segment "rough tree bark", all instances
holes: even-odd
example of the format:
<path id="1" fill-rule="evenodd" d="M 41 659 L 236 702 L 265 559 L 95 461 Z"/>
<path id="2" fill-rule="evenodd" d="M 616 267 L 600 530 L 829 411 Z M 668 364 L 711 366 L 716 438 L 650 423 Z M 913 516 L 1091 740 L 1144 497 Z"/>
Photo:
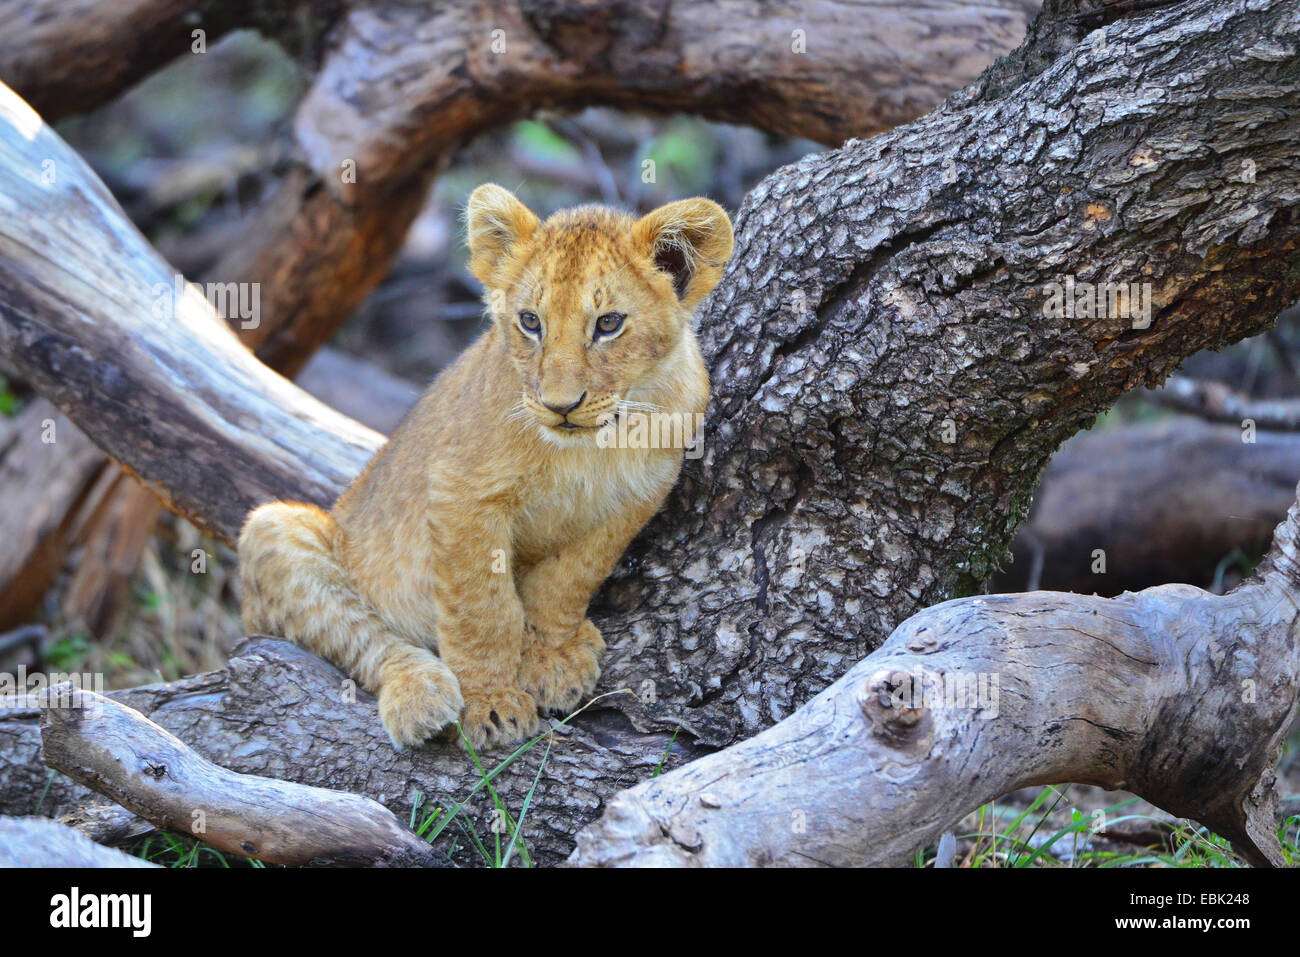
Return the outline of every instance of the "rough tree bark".
<path id="1" fill-rule="evenodd" d="M 1088 18 L 1056 10 L 1035 36 L 1061 56 L 1017 56 L 919 122 L 782 169 L 752 192 L 736 219 L 737 251 L 700 324 L 715 383 L 702 460 L 689 467 L 670 504 L 634 545 L 594 612 L 610 641 L 603 688 L 634 687 L 576 725 L 560 750 L 569 758 L 534 803 L 536 856 L 551 861 L 571 848 L 571 837 L 550 828 L 593 816 L 603 799 L 657 759 L 667 731 L 680 723 L 692 748 L 727 746 L 780 720 L 840 676 L 904 620 L 930 604 L 975 591 L 1003 557 L 1048 455 L 1125 389 L 1157 382 L 1190 352 L 1257 332 L 1300 292 L 1296 215 L 1300 177 L 1293 160 L 1300 134 L 1300 14 L 1291 0 L 1195 0 L 1110 24 L 1086 43 L 1083 32 L 1137 4 L 1093 4 Z M 97 440 L 112 443 L 140 473 L 229 535 L 251 497 L 283 493 L 290 463 L 329 453 L 336 471 L 365 441 L 332 441 L 319 420 L 276 436 L 276 467 L 238 471 L 240 487 L 210 481 L 166 454 L 193 431 L 214 438 L 190 454 L 230 458 L 213 423 L 242 421 L 269 402 L 292 403 L 292 390 L 274 390 L 217 342 L 204 366 L 144 379 L 154 412 L 167 413 L 178 392 L 169 385 L 235 371 L 241 388 L 206 411 L 186 392 L 185 416 L 173 424 L 118 419 L 117 432 L 135 430 L 129 443 L 93 420 L 111 418 L 95 393 L 96 377 L 128 383 L 141 372 L 110 331 L 60 321 L 54 293 L 14 268 L 0 272 L 4 350 Z M 246 722 L 243 749 L 300 756 L 276 763 L 275 773 L 298 780 L 323 773 L 297 714 L 327 705 L 293 693 L 292 666 L 242 699 L 231 696 L 237 661 L 208 679 L 213 693 L 193 696 L 190 719 Z M 1069 275 L 1084 281 L 1150 282 L 1155 306 L 1149 328 L 1115 316 L 1082 320 L 1044 315 L 1045 284 Z M 381 742 L 358 736 L 357 746 L 377 768 L 359 787 L 400 809 L 413 788 Z M 1199 726 L 1148 738 L 1143 759 L 1159 766 L 1171 751 L 1192 762 L 1218 743 L 1218 731 Z M 467 790 L 472 778 L 460 753 L 428 748 L 417 759 Z M 30 718 L 0 723 L 19 754 L 31 744 Z M 122 311 L 91 313 L 148 337 L 160 333 Z M 242 755 L 195 737 L 189 743 L 219 764 Z M 297 486 L 310 497 L 327 495 L 327 479 L 317 470 Z M 247 431 L 223 439 L 233 449 L 263 448 Z M 105 350 L 94 363 L 70 361 L 75 349 Z M 528 782 L 506 787 L 515 807 Z M 1218 822 L 1216 807 L 1187 809 Z M 28 759 L 21 773 L 44 779 Z"/>

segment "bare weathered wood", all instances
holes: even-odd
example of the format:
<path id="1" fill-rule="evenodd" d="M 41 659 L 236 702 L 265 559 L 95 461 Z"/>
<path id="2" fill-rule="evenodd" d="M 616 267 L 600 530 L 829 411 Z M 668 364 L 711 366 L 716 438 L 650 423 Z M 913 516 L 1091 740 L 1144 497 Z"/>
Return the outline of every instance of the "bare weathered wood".
<path id="1" fill-rule="evenodd" d="M 169 60 L 191 54 L 193 29 L 201 26 L 209 46 L 235 26 L 259 28 L 308 65 L 327 49 L 313 129 L 399 129 L 460 98 L 457 109 L 440 116 L 448 128 L 495 111 L 525 112 L 558 102 L 608 97 L 634 110 L 685 110 L 831 142 L 871 133 L 911 119 L 978 75 L 993 59 L 1015 47 L 1040 4 L 1038 0 L 943 0 L 920 7 L 891 0 L 833 0 L 783 11 L 749 0 L 692 0 L 667 6 L 639 0 L 606 7 L 572 0 L 546 3 L 475 0 L 436 4 L 124 0 L 109 5 L 86 0 L 2 0 L 0 9 L 0 77 L 46 116 L 56 118 L 104 103 Z M 356 84 L 356 98 L 342 97 L 344 81 Z M 357 108 L 361 101 L 376 106 L 374 117 Z M 356 142 L 380 142 L 364 132 Z"/>
<path id="2" fill-rule="evenodd" d="M 219 850 L 278 864 L 325 866 L 431 866 L 440 859 L 434 850 L 378 803 L 354 794 L 233 772 L 200 757 L 182 741 L 131 708 L 90 691 L 63 684 L 47 693 L 41 709 L 41 756 L 46 765 L 99 792 L 162 829 L 190 834 Z"/>
<path id="3" fill-rule="evenodd" d="M 96 505 L 82 521 L 77 536 L 80 554 L 75 569 L 62 596 L 61 616 L 71 627 L 96 637 L 108 636 L 123 612 L 130 595 L 131 579 L 163 509 L 155 494 L 115 466 L 105 474 L 106 485 Z"/>
<path id="4" fill-rule="evenodd" d="M 119 616 L 142 551 L 162 508 L 156 497 L 104 458 L 92 442 L 44 399 L 33 401 L 0 437 L 0 485 L 7 507 L 0 511 L 0 540 L 10 544 L 0 555 L 0 629 L 27 620 L 74 550 L 80 549 L 80 557 L 64 594 L 62 615 L 96 637 L 107 633 Z M 416 386 L 360 360 L 331 349 L 321 349 L 296 378 L 303 390 L 382 433 L 390 432 L 419 396 Z M 46 420 L 55 421 L 54 443 L 42 442 Z"/>
<path id="5" fill-rule="evenodd" d="M 836 143 L 911 119 L 966 82 L 1021 38 L 1040 0 L 943 0 L 920 7 L 884 0 L 828 0 L 786 12 L 752 0 L 691 0 L 670 5 L 638 0 L 605 7 L 576 0 L 546 3 L 470 0 L 444 4 L 358 3 L 213 3 L 194 0 L 132 0 L 119 4 L 3 1 L 0 7 L 0 77 L 51 118 L 100 103 L 171 58 L 189 55 L 196 22 L 210 44 L 234 26 L 254 26 L 278 41 L 302 63 L 319 66 L 294 123 L 299 155 L 304 157 L 255 217 L 246 234 L 213 270 L 224 281 L 261 282 L 267 314 L 279 318 L 258 351 L 279 368 L 292 373 L 384 275 L 435 173 L 464 142 L 488 128 L 545 106 L 575 108 L 598 102 L 640 111 L 689 112 Z"/>
<path id="6" fill-rule="evenodd" d="M 129 594 L 130 582 L 163 508 L 157 497 L 116 466 L 100 476 L 108 487 L 90 496 L 95 505 L 75 520 L 74 544 L 81 550 L 76 568 L 63 595 L 62 616 L 96 637 L 108 634 L 119 617 Z M 338 410 L 385 434 L 393 429 L 419 396 L 418 388 L 367 363 L 334 350 L 321 349 L 296 378 L 301 388 Z M 23 571 L 23 593 L 39 596 L 66 559 L 67 535 L 54 540 L 46 552 L 48 560 L 35 567 L 44 574 L 34 574 L 31 565 Z M 79 465 L 77 459 L 66 463 L 66 457 L 59 460 L 58 467 Z M 0 601 L 5 594 L 0 584 Z"/>
<path id="7" fill-rule="evenodd" d="M 132 841 L 153 833 L 157 830 L 154 825 L 118 804 L 102 797 L 97 800 L 76 806 L 57 817 L 58 822 L 78 831 L 99 844 L 116 845 Z"/>
<path id="8" fill-rule="evenodd" d="M 1293 399 L 1254 398 L 1235 391 L 1223 383 L 1199 380 L 1177 376 L 1169 379 L 1161 388 L 1150 393 L 1152 401 L 1176 410 L 1197 415 L 1209 421 L 1234 424 L 1240 428 L 1251 426 L 1260 429 L 1291 432 L 1300 431 L 1300 401 Z"/>
<path id="9" fill-rule="evenodd" d="M 30 403 L 17 418 L 7 424 L 5 437 L 0 443 L 0 491 L 5 505 L 0 511 L 0 541 L 6 544 L 0 552 L 0 630 L 27 621 L 38 607 L 48 584 L 60 568 L 75 532 L 74 515 L 92 489 L 97 475 L 103 468 L 103 456 L 91 441 L 48 402 L 40 398 Z"/>
<path id="10" fill-rule="evenodd" d="M 381 443 L 378 435 L 317 402 L 265 368 L 237 339 L 194 286 L 174 296 L 177 276 L 126 219 L 91 170 L 12 91 L 0 87 L 0 346 L 27 382 L 86 427 L 95 444 L 124 463 L 169 505 L 201 526 L 232 538 L 248 509 L 266 498 L 287 497 L 329 504 Z M 308 464 L 290 450 L 313 447 L 319 451 Z M 41 176 L 47 161 L 55 163 L 52 183 Z"/>
<path id="11" fill-rule="evenodd" d="M 448 801 L 466 801 L 480 778 L 465 752 L 455 746 L 394 750 L 379 721 L 375 697 L 357 689 L 335 667 L 283 640 L 253 637 L 238 647 L 224 670 L 107 694 L 193 746 L 200 755 L 230 771 L 367 795 L 407 820 L 416 807 L 421 820 Z M 598 812 L 603 795 L 653 773 L 673 745 L 668 767 L 698 753 L 685 734 L 675 738 L 671 730 L 646 734 L 635 732 L 615 712 L 588 713 L 578 726 L 558 729 L 533 805 L 521 835 L 536 860 L 555 861 L 572 846 L 572 835 Z M 41 711 L 30 696 L 0 708 L 0 814 L 65 813 L 104 800 L 99 794 L 61 775 L 52 776 L 41 760 Z M 544 749 L 538 746 L 493 781 L 513 814 L 533 780 Z M 492 805 L 482 790 L 463 813 L 467 824 L 486 834 Z M 493 768 L 502 755 L 484 761 Z"/>
<path id="12" fill-rule="evenodd" d="M 580 834 L 569 863 L 580 866 L 900 866 L 965 813 L 1020 787 L 1070 781 L 1135 792 L 1174 814 L 1191 816 L 1225 837 L 1253 864 L 1287 864 L 1277 837 L 1276 766 L 1300 699 L 1300 549 L 1300 502 L 1275 535 L 1274 550 L 1256 578 L 1224 597 L 1184 585 L 1161 586 L 1111 599 L 1050 592 L 957 599 L 927 609 L 900 625 L 882 646 L 796 713 L 758 736 L 623 792 L 611 801 L 601 820 Z"/>
<path id="13" fill-rule="evenodd" d="M 0 443 L 0 632 L 30 620 L 51 581 L 61 568 L 75 532 L 74 516 L 105 464 L 100 449 L 49 402 L 39 398 L 30 403 L 7 427 Z"/>
<path id="14" fill-rule="evenodd" d="M 107 4 L 94 0 L 0 0 L 0 80 L 16 89 L 43 114 L 53 118 L 87 110 L 109 100 L 163 65 L 193 51 L 193 31 L 200 28 L 207 43 L 214 43 L 237 24 L 257 25 L 254 16 L 261 4 L 242 0 L 119 0 Z M 331 4 L 314 4 L 325 14 Z"/>
<path id="15" fill-rule="evenodd" d="M 57 822 L 37 817 L 0 817 L 0 868 L 47 868 L 52 867 L 87 868 L 156 867 L 150 862 L 98 844 L 80 832 Z"/>

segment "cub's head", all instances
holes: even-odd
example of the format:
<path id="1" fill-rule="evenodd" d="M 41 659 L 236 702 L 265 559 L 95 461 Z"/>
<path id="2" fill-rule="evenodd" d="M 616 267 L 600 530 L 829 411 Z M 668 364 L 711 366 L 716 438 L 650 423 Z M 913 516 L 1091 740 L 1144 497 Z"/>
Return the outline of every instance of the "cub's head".
<path id="1" fill-rule="evenodd" d="M 671 203 L 640 218 L 608 207 L 587 206 L 559 212 L 542 222 L 508 190 L 486 183 L 472 192 L 467 211 L 470 268 L 485 286 L 487 302 L 521 381 L 520 411 L 540 424 L 544 437 L 559 442 L 589 441 L 598 428 L 630 410 L 656 411 L 688 372 L 704 379 L 694 340 L 694 310 L 718 282 L 733 246 L 732 227 L 724 210 L 714 202 L 699 197 Z M 693 362 L 697 368 L 690 371 L 679 366 Z"/>

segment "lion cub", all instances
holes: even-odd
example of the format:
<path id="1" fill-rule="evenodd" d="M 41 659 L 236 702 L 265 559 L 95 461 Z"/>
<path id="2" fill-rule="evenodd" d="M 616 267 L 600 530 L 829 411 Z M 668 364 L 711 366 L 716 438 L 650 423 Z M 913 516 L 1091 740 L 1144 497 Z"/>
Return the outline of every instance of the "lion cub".
<path id="1" fill-rule="evenodd" d="M 474 190 L 467 211 L 470 269 L 484 284 L 492 326 L 436 380 L 329 513 L 304 504 L 274 502 L 251 511 L 239 539 L 245 632 L 282 635 L 337 664 L 378 696 L 379 715 L 396 746 L 418 744 L 457 719 L 475 749 L 511 743 L 540 729 L 538 707 L 568 712 L 594 689 L 604 642 L 586 615 L 588 603 L 633 537 L 659 508 L 677 478 L 691 429 L 675 443 L 610 441 L 611 436 L 645 433 L 616 427 L 621 418 L 671 415 L 695 423 L 705 410 L 710 385 L 694 333 L 694 310 L 717 283 L 733 245 L 732 227 L 722 207 L 701 197 L 672 203 L 639 218 L 594 205 L 561 212 L 542 222 L 510 192 L 489 183 Z"/>

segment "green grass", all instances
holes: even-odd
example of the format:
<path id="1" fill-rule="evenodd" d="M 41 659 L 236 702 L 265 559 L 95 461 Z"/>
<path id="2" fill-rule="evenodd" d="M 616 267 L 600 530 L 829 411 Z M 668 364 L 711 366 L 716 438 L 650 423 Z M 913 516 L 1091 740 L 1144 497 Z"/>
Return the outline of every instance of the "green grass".
<path id="1" fill-rule="evenodd" d="M 651 778 L 657 778 L 660 774 L 665 763 L 671 751 L 677 737 L 681 730 L 680 723 L 675 729 L 671 738 L 652 774 Z"/>
<path id="2" fill-rule="evenodd" d="M 58 637 L 45 652 L 45 660 L 52 670 L 61 672 L 76 671 L 87 661 L 90 651 L 90 641 L 85 633 L 78 632 Z"/>
<path id="3" fill-rule="evenodd" d="M 10 387 L 5 377 L 0 376 L 0 416 L 11 417 L 17 416 L 21 410 L 22 404 Z"/>
<path id="4" fill-rule="evenodd" d="M 187 868 L 208 867 L 265 869 L 268 865 L 261 861 L 237 855 L 228 855 L 193 837 L 160 831 L 147 836 L 135 852 L 135 856 L 167 868 Z"/>
<path id="5" fill-rule="evenodd" d="M 1182 820 L 1174 822 L 1144 814 L 1121 813 L 1140 799 L 1132 798 L 1101 809 L 1106 829 L 1130 821 L 1147 821 L 1171 828 L 1161 846 L 1123 851 L 1113 850 L 1124 843 L 1110 839 L 1094 839 L 1093 831 L 1098 812 L 1084 813 L 1072 809 L 1067 821 L 1048 824 L 1070 787 L 1045 787 L 1028 807 L 1020 811 L 990 803 L 977 810 L 973 832 L 956 834 L 959 848 L 952 866 L 994 868 L 1021 867 L 1137 867 L 1232 868 L 1245 866 L 1226 840 L 1193 822 Z M 1300 815 L 1286 816 L 1279 826 L 1278 835 L 1288 864 L 1300 863 Z M 936 848 L 916 852 L 914 866 L 925 867 L 933 863 Z"/>
<path id="6" fill-rule="evenodd" d="M 410 817 L 410 827 L 432 845 L 454 824 L 448 854 L 453 855 L 465 845 L 474 851 L 485 866 L 493 868 L 509 867 L 517 849 L 519 866 L 530 868 L 535 865 L 522 836 L 524 822 L 551 751 L 554 727 L 563 726 L 600 699 L 623 691 L 615 691 L 598 696 L 550 728 L 521 745 L 489 771 L 485 768 L 457 722 L 456 727 L 479 779 L 462 801 L 457 801 L 444 795 L 438 804 L 425 811 L 425 794 L 418 795 Z M 512 814 L 493 782 L 521 757 L 539 744 L 545 738 L 547 745 L 529 789 L 522 800 L 518 815 Z M 461 811 L 483 790 L 487 793 L 492 806 L 490 833 L 485 839 Z M 502 840 L 507 834 L 508 838 L 503 846 Z"/>

